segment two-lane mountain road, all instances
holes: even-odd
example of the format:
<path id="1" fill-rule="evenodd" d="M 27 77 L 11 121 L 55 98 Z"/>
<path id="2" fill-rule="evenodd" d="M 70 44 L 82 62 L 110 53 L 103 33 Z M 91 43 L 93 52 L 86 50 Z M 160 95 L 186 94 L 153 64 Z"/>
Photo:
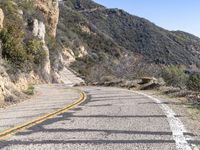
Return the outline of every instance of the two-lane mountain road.
<path id="1" fill-rule="evenodd" d="M 198 135 L 187 130 L 180 118 L 185 117 L 175 113 L 164 101 L 163 101 L 141 93 L 118 88 L 106 87 L 76 87 L 88 94 L 87 95 L 87 100 L 83 103 L 75 108 L 27 129 L 19 132 L 14 136 L 12 136 L 0 142 L 0 148 L 7 150 L 85 150 L 198 150 L 198 146 L 200 146 L 200 139 Z M 61 95 L 57 99 L 64 99 Z M 12 117 L 16 117 L 14 113 Z M 76 94 L 74 98 L 78 96 Z"/>

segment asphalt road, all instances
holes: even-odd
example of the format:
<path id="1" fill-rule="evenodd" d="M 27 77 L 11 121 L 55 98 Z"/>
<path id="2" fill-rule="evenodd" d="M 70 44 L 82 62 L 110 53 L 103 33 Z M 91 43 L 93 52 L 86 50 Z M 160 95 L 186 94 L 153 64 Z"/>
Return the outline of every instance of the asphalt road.
<path id="1" fill-rule="evenodd" d="M 17 104 L 7 108 L 8 109 L 0 109 L 0 131 L 3 131 L 13 127 L 15 127 L 27 122 L 36 118 L 44 115 L 57 110 L 65 106 L 66 105 L 70 104 L 74 101 L 79 98 L 80 94 L 80 92 L 69 87 L 65 85 L 39 85 L 35 87 L 35 90 L 39 92 L 33 97 L 29 100 Z"/>
<path id="2" fill-rule="evenodd" d="M 200 146 L 200 142 L 199 138 L 196 134 L 186 130 L 186 128 L 181 121 L 181 117 L 185 117 L 177 114 L 163 101 L 161 101 L 150 96 L 123 89 L 115 88 L 91 87 L 81 87 L 80 89 L 86 92 L 88 96 L 88 100 L 83 104 L 63 114 L 32 127 L 24 131 L 17 133 L 17 135 L 0 142 L 0 148 L 7 150 L 84 150 L 177 150 L 198 150 L 197 146 Z M 61 95 L 60 98 L 64 99 Z"/>

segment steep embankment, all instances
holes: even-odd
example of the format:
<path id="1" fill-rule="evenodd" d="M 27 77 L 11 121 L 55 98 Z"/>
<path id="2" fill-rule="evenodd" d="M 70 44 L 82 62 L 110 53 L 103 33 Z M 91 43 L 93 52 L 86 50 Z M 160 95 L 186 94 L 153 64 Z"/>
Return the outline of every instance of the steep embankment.
<path id="1" fill-rule="evenodd" d="M 1 46 L 0 65 L 1 69 L 0 80 L 0 103 L 7 102 L 13 102 L 23 95 L 20 91 L 26 90 L 29 84 L 45 82 L 52 82 L 54 78 L 55 74 L 51 65 L 50 51 L 52 50 L 52 44 L 56 35 L 57 26 L 59 15 L 59 9 L 57 0 L 38 0 L 34 1 L 18 0 L 10 0 L 6 1 L 0 1 L 0 28 L 1 32 L 0 34 Z"/>

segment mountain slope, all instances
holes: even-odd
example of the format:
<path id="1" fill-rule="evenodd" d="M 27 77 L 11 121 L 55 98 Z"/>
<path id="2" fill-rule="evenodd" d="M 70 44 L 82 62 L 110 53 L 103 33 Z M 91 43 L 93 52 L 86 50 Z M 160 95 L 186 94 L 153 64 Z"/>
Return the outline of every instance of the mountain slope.
<path id="1" fill-rule="evenodd" d="M 200 63 L 199 59 L 200 45 L 200 39 L 197 38 L 186 33 L 175 32 L 171 32 L 158 27 L 152 23 L 147 20 L 129 14 L 121 10 L 115 9 L 103 9 L 105 10 L 100 10 L 92 12 L 83 12 L 84 16 L 93 24 L 99 29 L 103 32 L 106 33 L 116 41 L 119 45 L 124 47 L 128 50 L 138 53 L 142 54 L 147 60 L 152 61 L 156 63 L 167 64 L 183 64 L 187 65 L 198 64 Z"/>
<path id="2" fill-rule="evenodd" d="M 64 1 L 64 5 L 83 17 L 90 24 L 94 26 L 101 32 L 109 37 L 121 47 L 125 49 L 129 52 L 133 52 L 136 54 L 142 55 L 146 62 L 150 63 L 161 64 L 182 64 L 187 66 L 192 65 L 200 65 L 200 39 L 194 36 L 187 33 L 179 32 L 171 32 L 159 27 L 147 20 L 136 16 L 131 15 L 122 10 L 116 9 L 108 9 L 92 1 L 88 0 L 67 0 L 69 1 Z M 65 13 L 66 14 L 64 9 L 61 9 L 61 14 Z"/>
<path id="3" fill-rule="evenodd" d="M 113 76 L 119 78 L 125 78 L 123 77 L 133 78 L 137 76 L 158 76 L 160 68 L 164 65 L 174 64 L 175 65 L 183 65 L 189 68 L 198 68 L 200 65 L 200 39 L 190 34 L 180 31 L 169 31 L 157 26 L 153 23 L 143 18 L 131 15 L 124 11 L 119 9 L 109 9 L 90 0 L 63 0 L 60 4 L 60 17 L 58 27 L 57 41 L 59 42 L 63 50 L 62 53 L 64 64 L 71 67 L 89 80 L 102 78 L 104 76 Z"/>

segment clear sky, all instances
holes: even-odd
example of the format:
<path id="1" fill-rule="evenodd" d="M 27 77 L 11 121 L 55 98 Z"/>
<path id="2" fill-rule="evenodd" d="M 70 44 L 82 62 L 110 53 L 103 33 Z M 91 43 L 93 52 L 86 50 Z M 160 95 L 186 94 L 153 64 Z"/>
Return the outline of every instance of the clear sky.
<path id="1" fill-rule="evenodd" d="M 145 18 L 166 29 L 171 30 L 180 30 L 188 32 L 200 37 L 200 0 L 93 0 L 98 3 L 103 5 L 109 8 L 120 8 L 134 15 L 136 15 Z"/>

